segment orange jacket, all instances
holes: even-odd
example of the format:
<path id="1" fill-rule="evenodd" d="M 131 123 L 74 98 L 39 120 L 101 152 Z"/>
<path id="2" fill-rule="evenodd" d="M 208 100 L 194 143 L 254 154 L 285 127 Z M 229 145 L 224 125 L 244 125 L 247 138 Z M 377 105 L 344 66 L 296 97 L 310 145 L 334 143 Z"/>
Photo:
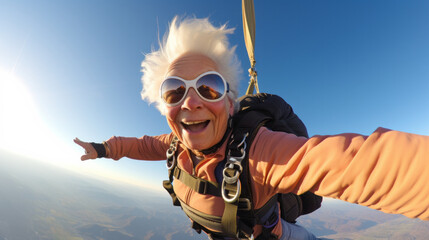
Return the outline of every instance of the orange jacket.
<path id="1" fill-rule="evenodd" d="M 314 136 L 308 139 L 283 132 L 273 132 L 263 127 L 259 130 L 251 147 L 249 155 L 249 164 L 250 174 L 253 179 L 253 188 L 255 208 L 262 207 L 274 194 L 293 192 L 299 194 L 310 191 L 324 197 L 328 197 L 362 205 L 389 213 L 398 213 L 412 218 L 429 219 L 429 137 L 380 128 L 369 136 L 354 134 L 344 134 L 328 136 Z M 124 156 L 136 159 L 153 160 L 163 160 L 173 134 L 165 134 L 160 136 L 136 138 L 113 137 L 107 141 L 110 149 L 109 157 L 117 160 Z M 224 159 L 226 143 L 217 152 L 206 156 L 195 168 L 187 150 L 180 148 L 178 159 L 178 166 L 184 170 L 206 180 L 216 182 L 214 171 L 218 163 Z M 224 203 L 222 198 L 197 194 L 177 180 L 173 186 L 179 198 L 195 209 L 208 214 L 219 216 L 223 213 Z M 281 223 L 273 231 L 277 234 L 281 233 Z M 261 230 L 256 227 L 255 236 Z"/>

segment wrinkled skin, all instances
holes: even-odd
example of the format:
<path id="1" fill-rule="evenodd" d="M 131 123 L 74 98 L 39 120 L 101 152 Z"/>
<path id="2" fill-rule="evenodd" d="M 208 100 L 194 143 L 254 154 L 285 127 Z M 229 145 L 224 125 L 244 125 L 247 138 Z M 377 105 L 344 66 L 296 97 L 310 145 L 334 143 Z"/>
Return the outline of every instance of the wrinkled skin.
<path id="1" fill-rule="evenodd" d="M 227 97 L 218 102 L 207 102 L 200 98 L 196 92 L 192 87 L 188 92 L 186 97 L 179 105 L 172 107 L 167 107 L 167 112 L 166 116 L 169 126 L 183 144 L 192 151 L 196 156 L 201 155 L 200 151 L 208 148 L 219 142 L 222 138 L 226 130 L 229 116 L 233 114 L 234 108 L 232 101 Z M 167 76 L 177 76 L 187 80 L 192 80 L 204 72 L 213 71 L 218 71 L 217 65 L 211 59 L 204 55 L 193 53 L 188 53 L 181 56 L 172 62 L 168 70 Z"/>

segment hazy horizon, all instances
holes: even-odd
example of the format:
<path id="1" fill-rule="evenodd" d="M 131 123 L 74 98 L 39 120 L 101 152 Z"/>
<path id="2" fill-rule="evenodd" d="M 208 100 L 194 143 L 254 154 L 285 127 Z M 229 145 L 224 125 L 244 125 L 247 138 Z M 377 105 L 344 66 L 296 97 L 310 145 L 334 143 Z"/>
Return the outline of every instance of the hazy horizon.
<path id="1" fill-rule="evenodd" d="M 140 186 L 128 184 L 107 179 L 96 178 L 66 169 L 61 169 L 50 164 L 33 160 L 14 154 L 10 154 L 0 150 L 0 164 L 4 167 L 0 168 L 0 188 L 4 194 L 0 199 L 0 239 L 17 240 L 26 239 L 97 239 L 101 238 L 113 240 L 162 239 L 184 240 L 195 239 L 207 239 L 204 234 L 198 235 L 190 227 L 190 222 L 179 207 L 174 207 L 167 192 L 162 193 Z M 416 219 L 410 219 L 400 215 L 388 214 L 361 206 L 335 200 L 329 201 L 325 198 L 321 208 L 313 213 L 299 218 L 297 222 L 322 239 L 399 239 L 423 239 L 429 231 L 429 222 Z"/>

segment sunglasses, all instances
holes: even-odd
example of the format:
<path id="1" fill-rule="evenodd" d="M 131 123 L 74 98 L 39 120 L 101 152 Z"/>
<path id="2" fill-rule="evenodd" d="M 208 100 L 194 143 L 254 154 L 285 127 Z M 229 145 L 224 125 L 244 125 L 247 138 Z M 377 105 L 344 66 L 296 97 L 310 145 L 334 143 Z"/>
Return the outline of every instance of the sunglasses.
<path id="1" fill-rule="evenodd" d="M 187 94 L 190 87 L 194 88 L 199 96 L 199 97 L 208 102 L 216 102 L 222 100 L 226 94 L 229 90 L 229 85 L 220 74 L 214 71 L 210 71 L 199 75 L 196 79 L 192 80 L 185 80 L 179 77 L 175 76 L 171 76 L 166 78 L 163 82 L 160 89 L 160 94 L 164 102 L 169 106 L 175 106 L 182 102 Z"/>

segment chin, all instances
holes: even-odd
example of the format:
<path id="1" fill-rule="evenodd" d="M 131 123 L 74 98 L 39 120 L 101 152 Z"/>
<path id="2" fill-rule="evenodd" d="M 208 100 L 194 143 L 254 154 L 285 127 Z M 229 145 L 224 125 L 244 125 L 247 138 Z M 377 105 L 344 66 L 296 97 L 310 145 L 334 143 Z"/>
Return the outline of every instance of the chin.
<path id="1" fill-rule="evenodd" d="M 206 149 L 210 147 L 215 144 L 208 143 L 207 141 L 207 137 L 200 137 L 197 139 L 182 139 L 188 144 L 186 144 L 191 150 L 195 150 L 200 151 Z"/>
<path id="2" fill-rule="evenodd" d="M 211 147 L 207 145 L 209 144 L 202 144 L 196 143 L 194 144 L 189 144 L 189 146 L 191 150 L 195 150 L 200 151 L 208 148 Z"/>

